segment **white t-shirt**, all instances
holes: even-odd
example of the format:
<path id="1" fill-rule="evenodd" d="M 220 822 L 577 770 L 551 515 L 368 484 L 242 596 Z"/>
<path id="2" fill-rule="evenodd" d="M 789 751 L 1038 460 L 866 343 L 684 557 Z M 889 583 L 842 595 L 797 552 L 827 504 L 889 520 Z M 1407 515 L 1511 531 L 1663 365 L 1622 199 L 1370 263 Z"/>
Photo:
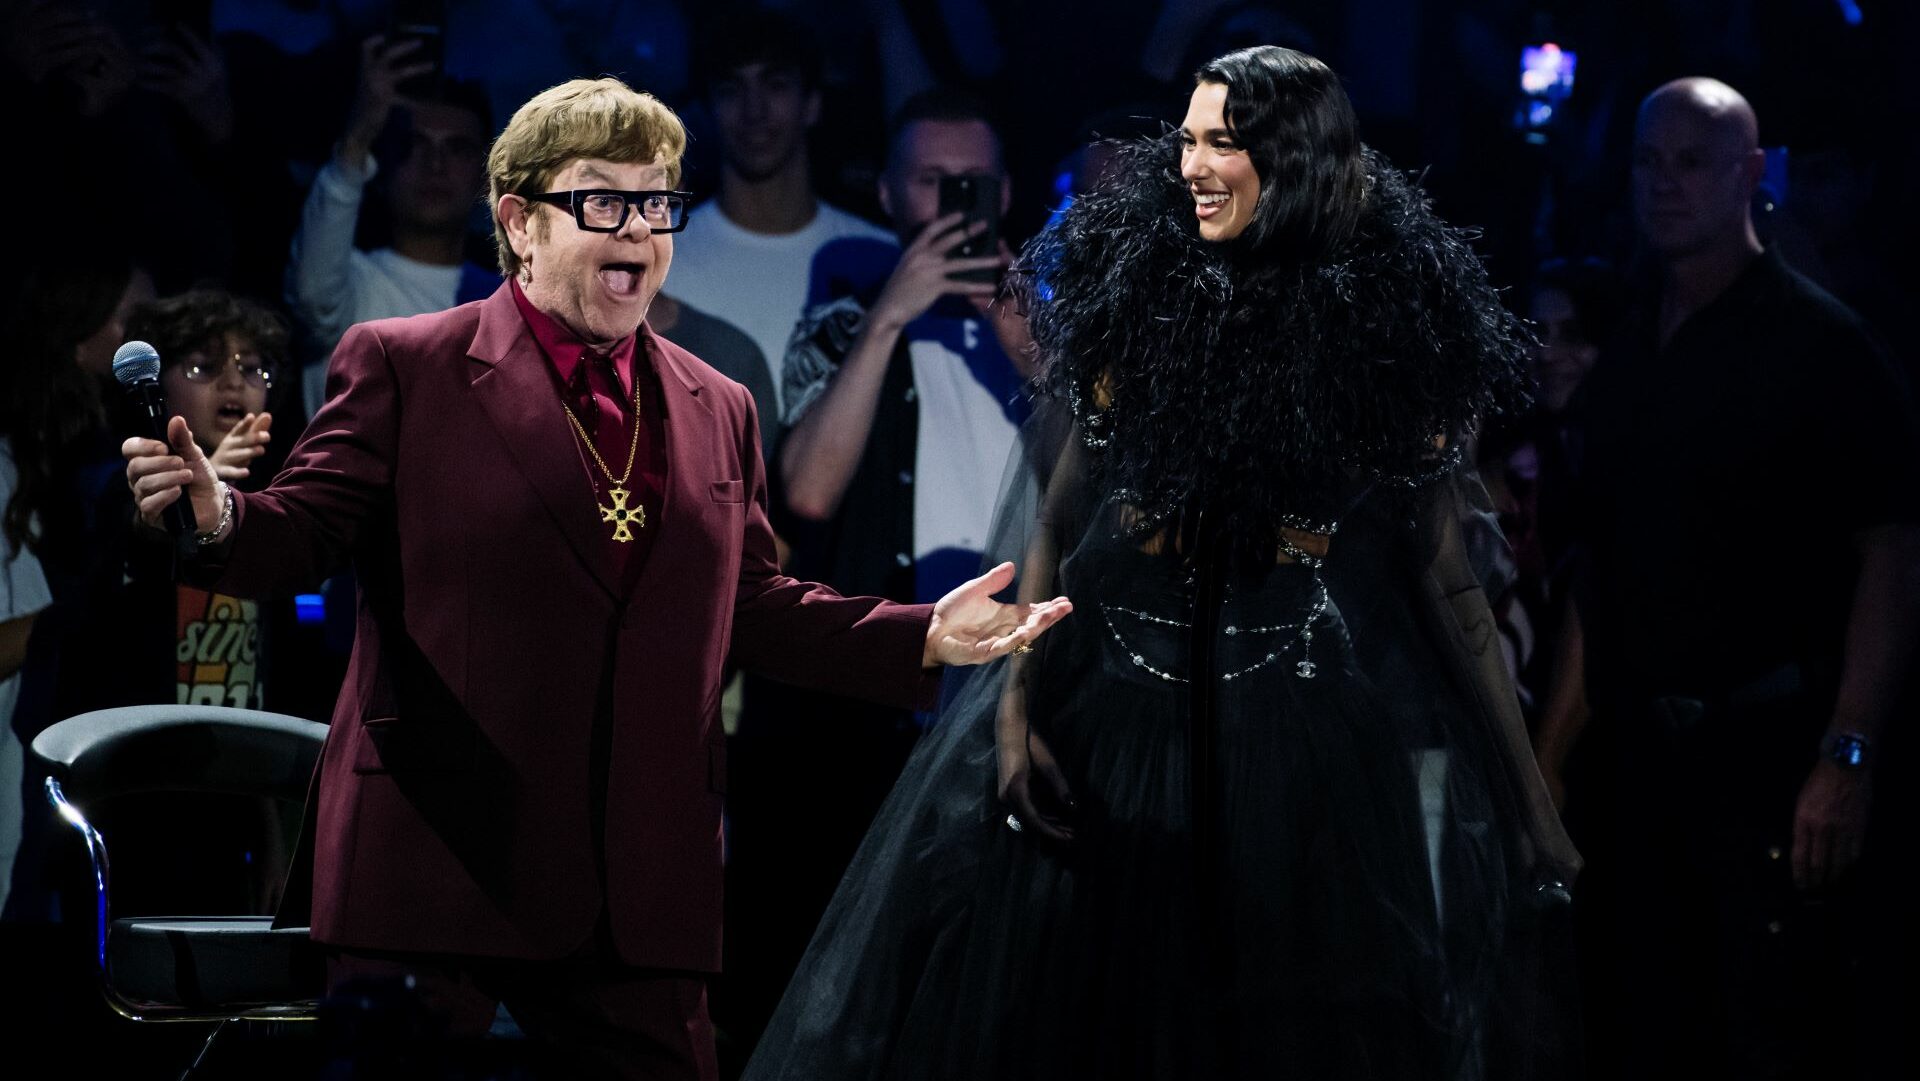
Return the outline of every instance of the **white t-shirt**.
<path id="1" fill-rule="evenodd" d="M 925 316 L 905 327 L 919 412 L 915 458 L 913 534 L 917 600 L 934 601 L 978 573 L 1006 465 L 1014 447 L 1024 410 L 1019 376 L 986 319 Z"/>
<path id="2" fill-rule="evenodd" d="M 421 263 L 388 248 L 363 252 L 352 245 L 366 183 L 378 172 L 373 162 L 363 176 L 350 173 L 331 160 L 319 172 L 303 207 L 301 228 L 294 238 L 287 283 L 288 303 L 325 357 L 351 325 L 376 319 L 414 315 L 445 310 L 455 305 L 466 268 Z M 319 406 L 327 364 L 314 363 L 303 374 L 303 391 L 309 413 Z"/>
<path id="3" fill-rule="evenodd" d="M 890 232 L 821 201 L 813 218 L 804 228 L 788 234 L 768 235 L 748 231 L 727 218 L 716 199 L 694 208 L 685 231 L 676 236 L 675 254 L 664 291 L 741 329 L 758 345 L 768 361 L 777 395 L 782 387 L 782 367 L 790 337 L 810 298 L 815 253 L 827 243 L 850 236 L 895 244 Z"/>
<path id="4" fill-rule="evenodd" d="M 19 693 L 20 673 L 0 679 L 0 907 L 4 907 L 8 895 L 14 862 L 21 844 L 24 818 L 23 794 L 24 750 L 11 724 Z M 0 622 L 7 622 L 40 612 L 51 604 L 52 596 L 40 563 L 29 550 L 17 550 L 0 531 Z M 10 503 L 17 486 L 17 473 L 8 438 L 0 435 L 0 514 Z"/>

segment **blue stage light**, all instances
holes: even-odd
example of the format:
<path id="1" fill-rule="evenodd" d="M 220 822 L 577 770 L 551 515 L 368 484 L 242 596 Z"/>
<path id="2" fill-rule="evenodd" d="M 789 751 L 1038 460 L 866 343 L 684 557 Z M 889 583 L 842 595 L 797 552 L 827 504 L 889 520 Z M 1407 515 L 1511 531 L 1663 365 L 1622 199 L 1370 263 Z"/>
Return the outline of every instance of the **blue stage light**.
<path id="1" fill-rule="evenodd" d="M 296 615 L 298 624 L 318 624 L 323 622 L 325 617 L 325 597 L 317 592 L 310 594 L 300 594 L 295 597 Z"/>

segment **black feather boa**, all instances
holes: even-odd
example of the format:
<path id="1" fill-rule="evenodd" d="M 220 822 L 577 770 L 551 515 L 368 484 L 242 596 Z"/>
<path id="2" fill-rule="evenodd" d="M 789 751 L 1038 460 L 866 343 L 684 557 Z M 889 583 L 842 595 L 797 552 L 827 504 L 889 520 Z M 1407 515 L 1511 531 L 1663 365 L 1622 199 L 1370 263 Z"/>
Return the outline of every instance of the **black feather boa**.
<path id="1" fill-rule="evenodd" d="M 1131 144 L 1101 190 L 1082 197 L 1026 247 L 1011 282 L 1023 298 L 1042 363 L 1041 389 L 1071 402 L 1107 490 L 1122 490 L 1153 519 L 1186 507 L 1227 507 L 1265 523 L 1338 512 L 1361 481 L 1384 479 L 1414 485 L 1450 469 L 1462 438 L 1494 415 L 1524 408 L 1524 351 L 1530 339 L 1522 323 L 1505 309 L 1463 232 L 1436 218 L 1425 195 L 1370 149 L 1368 203 L 1355 234 L 1332 257 L 1312 264 L 1201 241 L 1171 139 Z M 1452 451 L 1436 454 L 1434 437 L 1445 435 Z"/>

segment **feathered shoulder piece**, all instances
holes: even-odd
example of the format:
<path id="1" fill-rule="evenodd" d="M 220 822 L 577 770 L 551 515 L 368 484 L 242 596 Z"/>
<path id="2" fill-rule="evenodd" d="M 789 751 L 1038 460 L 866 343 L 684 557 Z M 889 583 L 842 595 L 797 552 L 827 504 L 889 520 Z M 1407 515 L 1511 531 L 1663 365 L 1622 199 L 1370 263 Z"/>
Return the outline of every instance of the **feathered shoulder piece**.
<path id="1" fill-rule="evenodd" d="M 1330 256 L 1315 262 L 1200 240 L 1171 138 L 1130 144 L 1102 188 L 1079 199 L 1026 247 L 1012 282 L 1025 300 L 1048 391 L 1071 401 L 1104 483 L 1157 513 L 1192 504 L 1228 506 L 1273 521 L 1336 501 L 1358 481 L 1383 478 L 1412 484 L 1446 471 L 1462 438 L 1490 416 L 1524 406 L 1526 329 L 1502 304 L 1463 232 L 1436 218 L 1425 195 L 1369 149 L 1367 203 L 1355 234 Z"/>

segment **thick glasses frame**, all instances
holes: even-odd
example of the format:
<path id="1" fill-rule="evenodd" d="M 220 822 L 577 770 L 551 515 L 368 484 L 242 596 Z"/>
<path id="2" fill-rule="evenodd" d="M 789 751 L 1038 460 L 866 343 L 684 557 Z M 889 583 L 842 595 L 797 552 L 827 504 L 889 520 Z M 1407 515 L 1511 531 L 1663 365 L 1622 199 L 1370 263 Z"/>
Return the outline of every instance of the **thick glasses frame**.
<path id="1" fill-rule="evenodd" d="M 692 197 L 692 192 L 673 190 L 626 191 L 611 189 L 577 189 L 568 191 L 522 194 L 522 198 L 531 202 L 544 203 L 571 210 L 578 226 L 583 231 L 603 233 L 616 233 L 626 226 L 637 204 L 654 197 L 676 197 L 682 201 L 678 224 L 671 227 L 657 227 L 647 222 L 650 233 L 677 233 L 685 228 L 689 215 L 688 203 Z M 614 226 L 598 226 L 589 224 L 585 217 L 585 200 L 592 196 L 617 196 L 623 199 L 621 217 Z"/>

